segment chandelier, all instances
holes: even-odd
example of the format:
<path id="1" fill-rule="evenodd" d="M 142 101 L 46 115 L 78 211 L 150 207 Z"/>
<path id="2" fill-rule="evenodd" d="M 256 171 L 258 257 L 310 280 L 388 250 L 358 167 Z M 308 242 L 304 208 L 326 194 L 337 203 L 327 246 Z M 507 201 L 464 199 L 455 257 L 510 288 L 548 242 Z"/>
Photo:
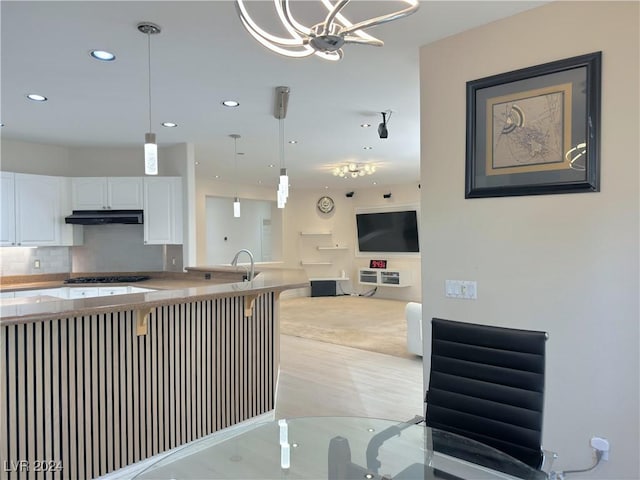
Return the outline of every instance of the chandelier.
<path id="1" fill-rule="evenodd" d="M 332 171 L 333 175 L 346 178 L 350 176 L 353 178 L 356 178 L 360 176 L 370 175 L 375 173 L 376 169 L 375 165 L 369 164 L 364 164 L 350 163 L 342 166 L 335 167 Z"/>
<path id="2" fill-rule="evenodd" d="M 291 0 L 274 0 L 275 8 L 279 18 L 290 37 L 286 38 L 271 34 L 262 29 L 250 16 L 245 5 L 245 0 L 235 0 L 236 9 L 244 27 L 253 38 L 267 48 L 281 55 L 300 58 L 315 54 L 324 59 L 336 61 L 343 57 L 342 45 L 351 43 L 378 46 L 383 46 L 384 42 L 364 32 L 364 30 L 376 26 L 407 16 L 417 11 L 419 4 L 418 0 L 397 0 L 407 5 L 406 8 L 354 24 L 340 13 L 351 0 L 339 0 L 334 3 L 330 0 L 320 0 L 323 6 L 327 9 L 328 13 L 322 22 L 309 27 L 302 24 L 295 19 L 291 10 Z"/>

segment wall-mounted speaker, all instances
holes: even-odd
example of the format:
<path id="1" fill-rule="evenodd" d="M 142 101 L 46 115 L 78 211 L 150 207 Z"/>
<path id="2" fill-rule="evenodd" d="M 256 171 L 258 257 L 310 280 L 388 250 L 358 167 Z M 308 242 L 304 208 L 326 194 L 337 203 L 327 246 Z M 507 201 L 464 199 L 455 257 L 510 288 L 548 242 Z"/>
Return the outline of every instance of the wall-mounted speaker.
<path id="1" fill-rule="evenodd" d="M 346 192 L 345 196 L 348 198 L 352 198 L 353 197 L 355 192 L 353 191 L 349 192 Z"/>
<path id="2" fill-rule="evenodd" d="M 391 198 L 392 194 L 393 193 L 385 193 L 387 194 L 383 194 L 383 198 L 387 199 Z"/>

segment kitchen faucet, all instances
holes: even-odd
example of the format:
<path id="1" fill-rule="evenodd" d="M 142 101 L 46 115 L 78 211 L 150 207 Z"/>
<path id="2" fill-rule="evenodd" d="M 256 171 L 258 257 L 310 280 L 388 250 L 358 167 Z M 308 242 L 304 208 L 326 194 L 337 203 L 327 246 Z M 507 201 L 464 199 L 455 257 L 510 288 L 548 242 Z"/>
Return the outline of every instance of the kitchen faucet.
<path id="1" fill-rule="evenodd" d="M 252 281 L 255 275 L 254 264 L 254 258 L 252 254 L 249 250 L 245 249 L 240 249 L 235 255 L 231 263 L 232 266 L 237 266 L 238 259 L 239 255 L 243 252 L 247 253 L 250 259 L 250 272 L 248 272 L 248 276 L 247 280 Z"/>

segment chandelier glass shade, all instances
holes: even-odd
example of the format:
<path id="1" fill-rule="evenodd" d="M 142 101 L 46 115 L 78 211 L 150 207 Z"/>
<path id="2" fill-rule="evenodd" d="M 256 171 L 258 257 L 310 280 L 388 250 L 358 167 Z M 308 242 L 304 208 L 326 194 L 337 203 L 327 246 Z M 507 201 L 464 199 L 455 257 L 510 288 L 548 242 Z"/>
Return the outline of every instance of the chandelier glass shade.
<path id="1" fill-rule="evenodd" d="M 354 178 L 367 175 L 371 175 L 376 172 L 376 166 L 371 164 L 358 164 L 354 162 L 333 168 L 332 171 L 333 175 L 336 176 L 347 178 L 349 177 Z"/>
<path id="2" fill-rule="evenodd" d="M 334 3 L 330 0 L 319 0 L 329 13 L 321 22 L 311 26 L 305 26 L 294 18 L 291 8 L 292 0 L 274 0 L 275 9 L 281 22 L 290 36 L 282 37 L 270 33 L 261 28 L 250 16 L 245 4 L 245 0 L 235 0 L 235 6 L 243 26 L 253 38 L 265 47 L 274 52 L 284 56 L 300 58 L 315 54 L 326 60 L 338 61 L 343 57 L 343 44 L 362 44 L 376 46 L 383 46 L 384 42 L 368 34 L 363 30 L 373 27 L 404 17 L 413 13 L 419 8 L 419 0 L 395 0 L 406 5 L 403 9 L 356 23 L 351 23 L 341 12 L 351 0 L 339 0 Z"/>

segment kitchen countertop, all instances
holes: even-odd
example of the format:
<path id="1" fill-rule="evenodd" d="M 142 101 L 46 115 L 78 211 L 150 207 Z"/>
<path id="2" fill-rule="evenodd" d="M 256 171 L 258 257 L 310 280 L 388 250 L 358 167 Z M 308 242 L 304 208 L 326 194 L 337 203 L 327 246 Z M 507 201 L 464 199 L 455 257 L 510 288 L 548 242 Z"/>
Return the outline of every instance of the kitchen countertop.
<path id="1" fill-rule="evenodd" d="M 56 299 L 44 301 L 42 297 L 27 297 L 18 302 L 3 302 L 0 308 L 0 324 L 13 324 L 47 320 L 57 317 L 80 316 L 116 311 L 148 309 L 164 305 L 183 303 L 187 297 L 192 301 L 218 297 L 258 295 L 270 291 L 280 292 L 285 290 L 305 287 L 310 284 L 303 269 L 268 268 L 256 273 L 256 277 L 250 282 L 237 282 L 238 276 L 245 273 L 245 269 L 227 266 L 209 266 L 207 267 L 190 267 L 187 273 L 157 272 L 143 272 L 139 273 L 151 276 L 150 280 L 120 284 L 116 283 L 102 284 L 65 284 L 64 280 L 70 277 L 89 276 L 96 274 L 62 274 L 7 277 L 2 278 L 1 290 L 6 291 L 67 287 L 73 288 L 84 287 L 129 285 L 157 289 L 151 292 L 136 293 L 77 299 Z M 111 273 L 100 273 L 100 275 L 111 275 Z"/>

